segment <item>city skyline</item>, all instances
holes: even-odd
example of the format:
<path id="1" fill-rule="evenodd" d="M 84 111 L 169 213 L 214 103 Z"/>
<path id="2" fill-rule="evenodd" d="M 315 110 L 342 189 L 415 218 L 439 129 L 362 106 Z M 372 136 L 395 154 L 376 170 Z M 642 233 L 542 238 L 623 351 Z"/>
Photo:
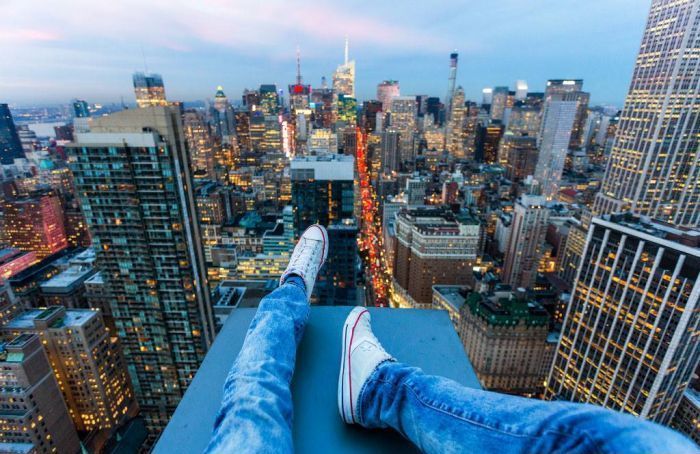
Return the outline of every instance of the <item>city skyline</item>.
<path id="1" fill-rule="evenodd" d="M 330 81 L 334 68 L 343 61 L 343 42 L 346 35 L 350 40 L 350 58 L 357 61 L 357 98 L 374 99 L 377 84 L 385 79 L 399 79 L 403 93 L 441 95 L 445 92 L 446 67 L 445 54 L 457 48 L 462 59 L 456 83 L 464 87 L 467 99 L 478 100 L 483 86 L 512 85 L 516 79 L 527 79 L 532 91 L 543 91 L 547 78 L 584 78 L 596 104 L 622 104 L 645 23 L 647 6 L 626 0 L 613 3 L 600 1 L 584 6 L 548 1 L 536 10 L 514 1 L 500 2 L 498 6 L 475 5 L 464 8 L 446 3 L 436 8 L 415 4 L 403 11 L 396 11 L 388 5 L 332 5 L 321 7 L 303 4 L 292 10 L 277 3 L 247 7 L 245 12 L 209 2 L 175 8 L 158 2 L 130 7 L 123 3 L 117 8 L 86 2 L 73 2 L 46 13 L 31 2 L 9 2 L 0 21 L 0 49 L 12 65 L 0 74 L 0 98 L 15 105 L 63 103 L 75 97 L 101 103 L 134 100 L 129 81 L 132 71 L 148 69 L 163 75 L 169 98 L 190 101 L 212 98 L 219 84 L 233 100 L 246 88 L 254 88 L 262 81 L 283 87 L 295 80 L 296 45 L 301 47 L 303 81 L 317 88 L 323 75 Z M 105 17 L 111 20 L 83 21 L 83 17 Z M 373 14 L 362 16 L 363 6 L 369 7 Z"/>

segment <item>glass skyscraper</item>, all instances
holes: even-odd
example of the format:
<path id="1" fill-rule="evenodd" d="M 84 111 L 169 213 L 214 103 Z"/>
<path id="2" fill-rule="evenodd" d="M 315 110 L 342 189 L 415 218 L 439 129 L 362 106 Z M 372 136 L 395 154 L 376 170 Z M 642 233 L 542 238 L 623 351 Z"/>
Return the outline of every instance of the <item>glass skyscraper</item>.
<path id="1" fill-rule="evenodd" d="M 13 164 L 14 159 L 18 159 L 25 158 L 25 156 L 11 113 L 7 104 L 0 104 L 0 164 Z"/>
<path id="2" fill-rule="evenodd" d="M 161 106 L 167 105 L 163 80 L 161 74 L 137 72 L 133 74 L 133 80 L 134 90 L 138 107 Z"/>

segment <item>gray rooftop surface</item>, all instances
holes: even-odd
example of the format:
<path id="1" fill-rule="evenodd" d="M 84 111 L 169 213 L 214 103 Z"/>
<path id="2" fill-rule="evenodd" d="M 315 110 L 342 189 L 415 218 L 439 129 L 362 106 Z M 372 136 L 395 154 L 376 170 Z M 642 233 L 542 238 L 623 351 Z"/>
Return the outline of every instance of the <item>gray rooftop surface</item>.
<path id="1" fill-rule="evenodd" d="M 352 307 L 313 307 L 305 333 L 298 352 L 296 369 L 292 386 L 294 405 L 294 423 L 293 434 L 296 452 L 370 453 L 381 452 L 418 452 L 411 444 L 393 431 L 367 430 L 354 426 L 347 426 L 341 421 L 337 407 L 337 383 L 339 358 L 341 349 L 341 328 Z M 223 385 L 229 370 L 241 346 L 255 309 L 236 309 L 229 317 L 173 416 L 154 449 L 155 454 L 168 454 L 174 452 L 202 452 L 210 440 L 213 424 L 221 402 Z M 426 373 L 444 376 L 470 387 L 480 388 L 480 384 L 446 312 L 434 310 L 388 309 L 370 308 L 374 331 L 387 350 L 400 361 L 422 368 Z"/>

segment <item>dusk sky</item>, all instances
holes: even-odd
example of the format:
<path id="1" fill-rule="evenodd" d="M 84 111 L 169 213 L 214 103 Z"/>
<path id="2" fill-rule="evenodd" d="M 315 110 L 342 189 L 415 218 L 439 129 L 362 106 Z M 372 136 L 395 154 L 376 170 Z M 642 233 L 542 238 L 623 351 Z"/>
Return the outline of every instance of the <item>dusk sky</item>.
<path id="1" fill-rule="evenodd" d="M 357 96 L 361 100 L 375 97 L 377 83 L 384 79 L 399 79 L 402 95 L 427 94 L 445 97 L 449 54 L 455 48 L 461 53 L 457 83 L 463 86 L 469 99 L 480 100 L 483 86 L 513 85 L 517 79 L 526 79 L 532 91 L 542 91 L 547 78 L 584 78 L 584 90 L 592 92 L 592 104 L 623 104 L 649 7 L 649 0 L 474 0 L 470 1 L 434 0 L 279 1 L 169 0 L 54 0 L 0 0 L 0 101 L 21 105 L 41 103 L 65 103 L 76 97 L 92 102 L 134 101 L 130 74 L 144 68 L 144 54 L 148 69 L 163 75 L 168 99 L 189 101 L 213 97 L 217 85 L 222 85 L 230 99 L 239 99 L 243 88 L 256 88 L 262 83 L 275 83 L 281 88 L 295 81 L 295 48 L 300 45 L 304 81 L 318 87 L 323 74 L 330 80 L 334 67 L 342 61 L 345 35 L 350 37 L 350 56 L 357 61 Z"/>

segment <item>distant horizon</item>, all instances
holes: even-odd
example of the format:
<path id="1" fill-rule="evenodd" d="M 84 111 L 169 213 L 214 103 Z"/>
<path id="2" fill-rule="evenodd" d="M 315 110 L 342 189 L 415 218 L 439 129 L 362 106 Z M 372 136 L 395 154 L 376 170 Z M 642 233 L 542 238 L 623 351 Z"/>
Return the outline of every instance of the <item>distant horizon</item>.
<path id="1" fill-rule="evenodd" d="M 301 48 L 301 66 L 304 82 L 318 88 L 324 75 L 330 83 L 333 71 L 342 61 L 345 35 L 350 39 L 350 57 L 357 63 L 357 96 L 360 101 L 375 98 L 376 85 L 387 78 L 400 81 L 402 95 L 426 94 L 444 99 L 447 88 L 449 54 L 456 48 L 460 55 L 457 84 L 463 86 L 468 100 L 480 101 L 483 87 L 513 86 L 516 80 L 526 80 L 532 91 L 543 91 L 547 78 L 583 78 L 585 91 L 591 92 L 591 104 L 621 106 L 627 93 L 649 6 L 637 0 L 593 0 L 586 2 L 543 0 L 535 7 L 518 0 L 502 0 L 495 4 L 460 5 L 452 0 L 436 0 L 435 4 L 410 0 L 399 9 L 389 4 L 360 0 L 351 6 L 337 1 L 323 6 L 304 0 L 292 9 L 279 0 L 247 5 L 225 5 L 216 0 L 174 5 L 164 0 L 151 0 L 147 3 L 127 0 L 112 5 L 84 0 L 61 1 L 47 12 L 39 0 L 8 0 L 0 20 L 0 50 L 6 63 L 0 74 L 0 101 L 17 106 L 55 105 L 68 103 L 73 97 L 100 104 L 134 102 L 131 78 L 133 72 L 146 69 L 163 75 L 168 99 L 188 101 L 211 99 L 220 84 L 230 99 L 239 99 L 245 88 L 256 88 L 262 83 L 273 83 L 284 89 L 296 79 L 296 46 Z"/>

